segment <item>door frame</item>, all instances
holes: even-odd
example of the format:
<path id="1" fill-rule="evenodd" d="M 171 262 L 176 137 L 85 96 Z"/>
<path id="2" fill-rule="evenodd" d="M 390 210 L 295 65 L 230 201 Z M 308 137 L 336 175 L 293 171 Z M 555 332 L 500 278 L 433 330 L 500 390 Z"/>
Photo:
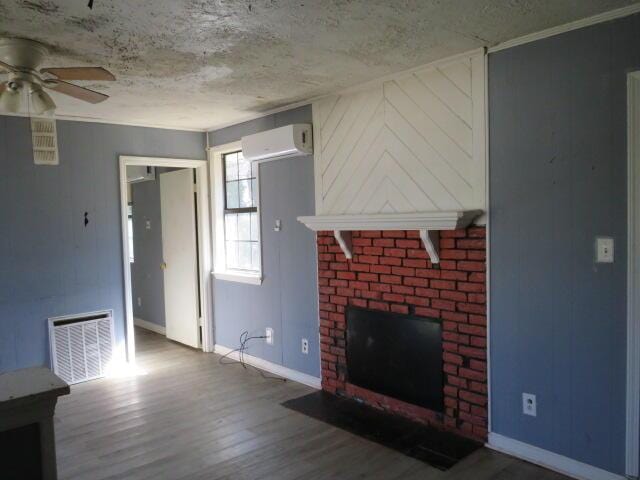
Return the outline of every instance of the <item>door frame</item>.
<path id="1" fill-rule="evenodd" d="M 125 305 L 125 322 L 127 363 L 135 365 L 135 338 L 132 291 L 130 265 L 129 261 L 128 228 L 127 178 L 126 171 L 126 166 L 140 166 L 193 168 L 196 173 L 196 192 L 198 201 L 197 214 L 200 297 L 202 316 L 200 320 L 202 331 L 202 342 L 201 347 L 204 352 L 213 352 L 215 344 L 213 330 L 212 298 L 211 293 L 212 249 L 209 204 L 209 195 L 208 160 L 203 160 L 119 155 L 119 162 L 120 204 Z"/>
<path id="2" fill-rule="evenodd" d="M 640 199 L 640 136 L 639 132 L 640 126 L 640 71 L 628 73 L 627 82 L 627 154 L 628 158 L 627 169 L 628 196 L 627 205 L 628 224 L 627 241 L 627 333 L 626 426 L 626 475 L 632 478 L 637 478 L 639 473 L 640 449 L 640 209 L 639 205 Z"/>

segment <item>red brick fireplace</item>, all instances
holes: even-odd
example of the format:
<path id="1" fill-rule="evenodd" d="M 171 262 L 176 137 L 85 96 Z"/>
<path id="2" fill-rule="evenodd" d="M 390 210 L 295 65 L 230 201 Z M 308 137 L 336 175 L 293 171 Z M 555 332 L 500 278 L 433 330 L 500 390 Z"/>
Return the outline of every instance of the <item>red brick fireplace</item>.
<path id="1" fill-rule="evenodd" d="M 487 435 L 486 314 L 485 227 L 472 227 L 465 229 L 440 231 L 440 263 L 432 265 L 417 231 L 353 231 L 352 236 L 352 260 L 346 258 L 331 231 L 317 231 L 318 250 L 322 389 L 330 393 L 358 399 L 374 407 L 392 412 L 417 421 L 448 429 L 484 441 Z M 366 308 L 440 319 L 442 323 L 442 339 L 444 412 L 435 412 L 350 384 L 347 377 L 345 308 L 349 305 Z"/>

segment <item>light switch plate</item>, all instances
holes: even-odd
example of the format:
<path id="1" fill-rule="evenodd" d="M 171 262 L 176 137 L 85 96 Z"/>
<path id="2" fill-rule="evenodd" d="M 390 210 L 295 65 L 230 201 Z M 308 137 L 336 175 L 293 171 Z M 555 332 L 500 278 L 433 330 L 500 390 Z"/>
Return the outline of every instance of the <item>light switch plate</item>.
<path id="1" fill-rule="evenodd" d="M 613 238 L 607 237 L 597 237 L 596 240 L 596 263 L 614 263 L 614 242 Z"/>

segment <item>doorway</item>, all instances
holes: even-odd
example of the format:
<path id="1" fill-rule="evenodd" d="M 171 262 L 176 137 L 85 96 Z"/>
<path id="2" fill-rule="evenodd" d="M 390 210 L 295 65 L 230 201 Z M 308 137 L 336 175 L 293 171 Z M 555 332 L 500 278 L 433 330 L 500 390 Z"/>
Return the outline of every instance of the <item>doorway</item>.
<path id="1" fill-rule="evenodd" d="M 207 161 L 201 160 L 169 159 L 163 158 L 120 156 L 121 213 L 122 217 L 124 278 L 125 282 L 127 362 L 135 363 L 135 325 L 164 335 L 169 339 L 208 352 L 213 350 L 210 297 L 211 246 L 208 204 Z"/>

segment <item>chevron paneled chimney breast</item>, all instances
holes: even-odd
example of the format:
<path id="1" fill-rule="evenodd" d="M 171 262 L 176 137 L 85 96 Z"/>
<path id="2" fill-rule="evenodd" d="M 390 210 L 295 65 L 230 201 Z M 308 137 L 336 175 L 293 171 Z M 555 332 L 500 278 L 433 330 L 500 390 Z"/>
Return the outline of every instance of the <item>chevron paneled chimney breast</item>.
<path id="1" fill-rule="evenodd" d="M 403 213 L 448 210 L 485 210 L 485 52 L 478 51 L 423 67 L 345 94 L 324 98 L 313 103 L 316 191 L 316 215 Z"/>

